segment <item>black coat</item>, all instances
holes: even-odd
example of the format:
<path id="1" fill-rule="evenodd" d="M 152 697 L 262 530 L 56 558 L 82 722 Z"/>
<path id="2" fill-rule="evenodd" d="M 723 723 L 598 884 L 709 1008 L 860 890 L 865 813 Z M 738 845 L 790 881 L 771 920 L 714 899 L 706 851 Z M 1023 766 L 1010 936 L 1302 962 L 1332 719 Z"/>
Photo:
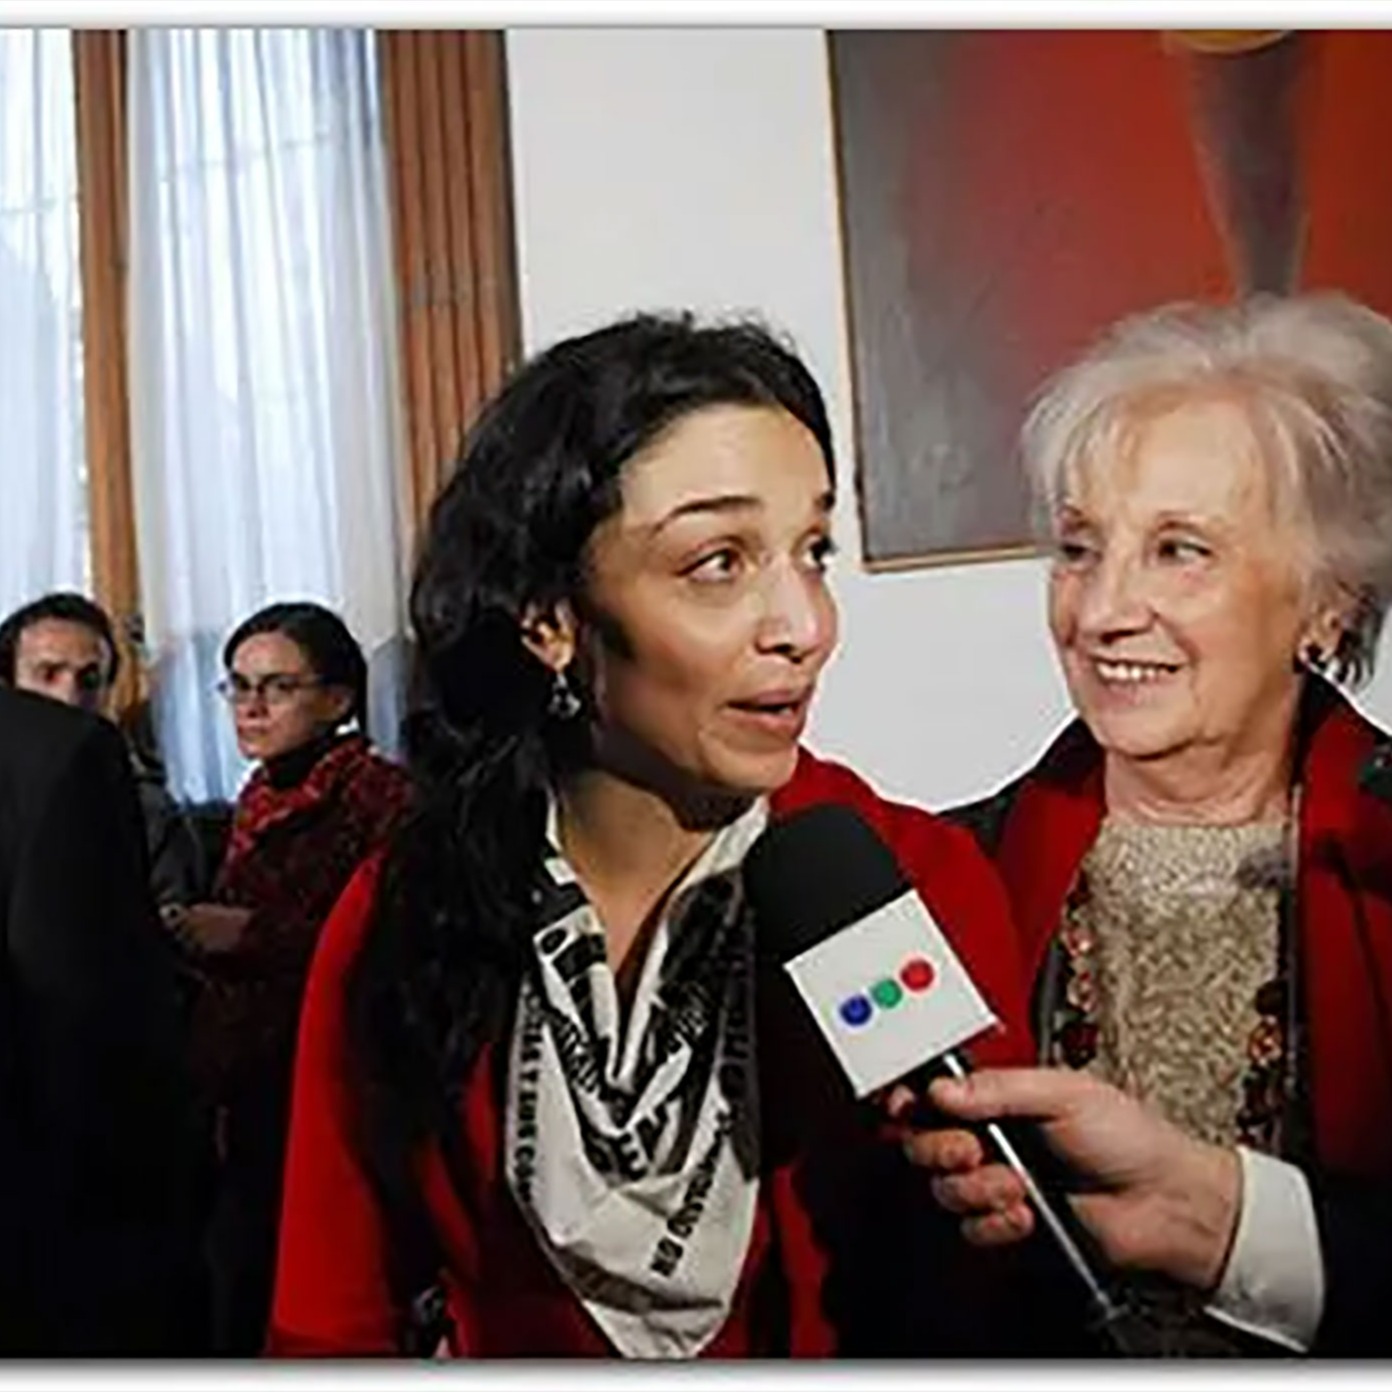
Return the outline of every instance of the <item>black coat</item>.
<path id="1" fill-rule="evenodd" d="M 0 1353 L 137 1355 L 192 1352 L 188 1342 L 196 1149 L 171 958 L 149 895 L 143 827 L 123 741 L 110 724 L 43 698 L 0 688 L 0 1155 Z"/>

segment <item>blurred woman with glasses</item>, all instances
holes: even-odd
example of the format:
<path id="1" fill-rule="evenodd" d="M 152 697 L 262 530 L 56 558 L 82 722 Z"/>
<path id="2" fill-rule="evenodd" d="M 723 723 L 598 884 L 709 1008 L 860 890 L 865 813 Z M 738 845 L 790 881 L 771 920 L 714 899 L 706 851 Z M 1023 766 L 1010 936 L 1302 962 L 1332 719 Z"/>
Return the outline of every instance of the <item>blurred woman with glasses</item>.
<path id="1" fill-rule="evenodd" d="M 294 1040 L 303 985 L 321 925 L 358 863 L 382 841 L 405 805 L 408 780 L 403 770 L 371 749 L 366 732 L 367 665 L 362 650 L 340 618 L 317 603 L 272 604 L 243 621 L 224 646 L 225 677 L 219 686 L 232 711 L 239 750 L 257 763 L 236 801 L 229 843 L 209 903 L 169 912 L 166 919 L 188 950 L 198 984 L 191 1029 L 192 1060 L 212 1113 L 218 1166 L 208 1240 L 212 1285 L 214 1352 L 247 1356 L 261 1350 L 269 1307 Z"/>

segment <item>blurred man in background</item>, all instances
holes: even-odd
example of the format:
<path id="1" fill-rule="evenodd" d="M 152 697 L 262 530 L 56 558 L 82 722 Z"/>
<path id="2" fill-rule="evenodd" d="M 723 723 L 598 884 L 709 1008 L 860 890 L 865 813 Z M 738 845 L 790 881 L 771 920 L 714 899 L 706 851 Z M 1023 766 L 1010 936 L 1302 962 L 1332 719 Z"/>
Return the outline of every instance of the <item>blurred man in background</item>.
<path id="1" fill-rule="evenodd" d="M 0 1137 L 0 1355 L 186 1355 L 196 1352 L 195 1140 L 170 949 L 149 894 L 144 836 L 126 748 L 110 722 L 28 693 L 0 688 Z"/>
<path id="2" fill-rule="evenodd" d="M 121 660 L 110 618 L 101 607 L 78 593 L 56 592 L 42 596 L 10 614 L 0 625 L 0 683 L 35 693 L 110 718 L 112 714 L 112 695 Z M 199 838 L 165 786 L 164 770 L 151 743 L 126 738 L 145 828 L 152 890 L 159 905 L 187 904 L 203 898 L 210 877 Z"/>

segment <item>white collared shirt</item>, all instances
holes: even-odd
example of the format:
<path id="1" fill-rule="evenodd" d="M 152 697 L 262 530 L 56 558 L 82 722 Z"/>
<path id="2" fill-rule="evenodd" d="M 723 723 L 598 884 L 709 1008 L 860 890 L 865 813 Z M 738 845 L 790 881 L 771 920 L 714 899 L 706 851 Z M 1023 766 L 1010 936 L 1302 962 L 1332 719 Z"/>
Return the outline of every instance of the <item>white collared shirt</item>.
<path id="1" fill-rule="evenodd" d="M 1323 1311 L 1325 1279 L 1317 1221 L 1308 1182 L 1298 1166 L 1238 1146 L 1242 1170 L 1242 1197 L 1236 1234 L 1219 1286 L 1207 1308 L 1211 1315 L 1239 1329 L 1273 1341 L 1296 1352 L 1307 1352 L 1313 1342 Z"/>

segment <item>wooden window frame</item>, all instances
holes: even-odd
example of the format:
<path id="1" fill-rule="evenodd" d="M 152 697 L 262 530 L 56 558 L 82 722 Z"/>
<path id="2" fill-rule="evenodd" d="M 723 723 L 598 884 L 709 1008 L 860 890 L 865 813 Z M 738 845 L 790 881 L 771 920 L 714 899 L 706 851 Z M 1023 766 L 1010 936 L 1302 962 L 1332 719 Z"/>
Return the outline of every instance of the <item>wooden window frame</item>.
<path id="1" fill-rule="evenodd" d="M 91 29 L 72 31 L 75 96 L 79 240 L 81 265 L 84 417 L 92 575 L 95 598 L 112 616 L 122 659 L 113 705 L 123 716 L 147 696 L 142 647 L 139 563 L 132 484 L 127 321 L 128 171 L 126 129 L 126 41 L 124 31 Z"/>

